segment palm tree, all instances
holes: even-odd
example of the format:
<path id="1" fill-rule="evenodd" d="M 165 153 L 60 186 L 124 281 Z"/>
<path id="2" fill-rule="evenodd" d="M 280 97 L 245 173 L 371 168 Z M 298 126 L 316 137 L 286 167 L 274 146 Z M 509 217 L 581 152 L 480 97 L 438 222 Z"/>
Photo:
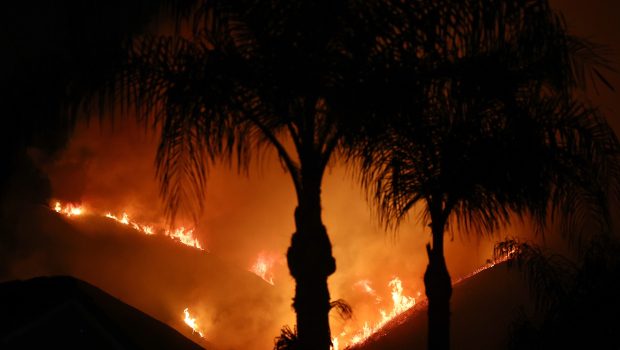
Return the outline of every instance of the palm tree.
<path id="1" fill-rule="evenodd" d="M 585 86 L 582 79 L 585 71 L 600 77 L 598 70 L 586 70 L 592 63 L 604 65 L 605 60 L 595 54 L 595 45 L 568 35 L 560 17 L 553 14 L 546 1 L 505 3 L 501 10 L 486 11 L 483 2 L 471 1 L 471 14 L 481 14 L 490 25 L 476 22 L 475 15 L 459 24 L 467 30 L 456 29 L 451 41 L 435 46 L 423 86 L 419 87 L 422 97 L 400 107 L 401 118 L 392 120 L 391 131 L 367 135 L 366 147 L 357 149 L 355 155 L 362 155 L 360 174 L 371 198 L 378 206 L 381 220 L 389 227 L 395 227 L 416 207 L 423 209 L 422 221 L 430 227 L 432 242 L 426 245 L 429 261 L 424 277 L 429 306 L 429 349 L 449 349 L 449 333 L 451 281 L 445 262 L 443 243 L 446 229 L 454 226 L 481 234 L 495 232 L 516 217 L 531 218 L 541 232 L 550 218 L 561 218 L 565 233 L 583 226 L 589 213 L 604 231 L 609 224 L 608 193 L 618 193 L 620 145 L 615 135 L 598 111 L 573 97 L 576 89 Z"/>
<path id="2" fill-rule="evenodd" d="M 355 92 L 378 90 L 368 81 L 377 80 L 386 68 L 380 64 L 387 44 L 376 39 L 392 29 L 390 25 L 399 14 L 391 14 L 377 4 L 335 1 L 203 1 L 188 21 L 181 22 L 178 36 L 145 36 L 135 41 L 129 53 L 129 61 L 123 74 L 98 97 L 122 96 L 124 105 L 136 110 L 141 119 L 161 128 L 161 141 L 157 155 L 157 171 L 171 220 L 179 210 L 200 211 L 209 167 L 217 160 L 227 160 L 246 170 L 252 158 L 267 148 L 274 150 L 291 177 L 297 198 L 294 214 L 296 229 L 287 253 L 288 268 L 296 283 L 293 306 L 297 315 L 297 343 L 301 349 L 327 350 L 331 344 L 328 314 L 331 307 L 327 279 L 336 269 L 330 241 L 321 217 L 321 183 L 326 166 L 338 151 L 353 144 L 353 137 L 365 125 L 347 107 L 357 102 Z"/>
<path id="3" fill-rule="evenodd" d="M 262 1 L 232 0 L 223 2 L 202 0 L 188 21 L 183 21 L 178 36 L 146 36 L 134 42 L 125 72 L 103 93 L 122 97 L 126 107 L 135 108 L 141 118 L 161 129 L 161 141 L 157 156 L 158 172 L 171 220 L 179 209 L 195 211 L 201 207 L 209 167 L 217 160 L 235 161 L 240 168 L 247 169 L 252 158 L 267 147 L 274 150 L 291 177 L 298 200 L 294 215 L 296 227 L 287 256 L 289 271 L 297 282 L 293 306 L 297 315 L 298 341 L 302 349 L 327 349 L 331 343 L 328 316 L 330 300 L 326 279 L 336 270 L 330 241 L 321 219 L 321 183 L 325 168 L 330 160 L 357 147 L 366 130 L 380 130 L 383 121 L 399 111 L 393 107 L 415 95 L 418 80 L 424 79 L 418 68 L 419 54 L 448 32 L 444 18 L 453 8 L 466 9 L 457 2 L 448 2 L 440 6 L 424 1 L 405 3 L 396 0 L 360 1 Z M 423 19 L 419 16 L 425 8 L 432 8 Z"/>

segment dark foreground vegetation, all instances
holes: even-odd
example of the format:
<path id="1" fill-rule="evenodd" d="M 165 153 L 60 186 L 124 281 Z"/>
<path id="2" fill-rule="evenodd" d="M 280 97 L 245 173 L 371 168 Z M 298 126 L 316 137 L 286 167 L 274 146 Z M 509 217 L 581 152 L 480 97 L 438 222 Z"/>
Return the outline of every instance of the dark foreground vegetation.
<path id="1" fill-rule="evenodd" d="M 597 348 L 616 349 L 620 348 L 620 340 L 617 335 L 617 331 L 620 327 L 620 320 L 617 316 L 620 312 L 620 241 L 617 236 L 597 235 L 585 243 L 576 259 L 551 253 L 537 246 L 512 240 L 500 243 L 497 247 L 498 252 L 516 249 L 517 253 L 514 260 L 509 263 L 517 266 L 526 277 L 540 314 L 534 318 L 522 312 L 513 323 L 509 345 L 511 349 L 548 349 L 552 348 L 575 349 Z"/>

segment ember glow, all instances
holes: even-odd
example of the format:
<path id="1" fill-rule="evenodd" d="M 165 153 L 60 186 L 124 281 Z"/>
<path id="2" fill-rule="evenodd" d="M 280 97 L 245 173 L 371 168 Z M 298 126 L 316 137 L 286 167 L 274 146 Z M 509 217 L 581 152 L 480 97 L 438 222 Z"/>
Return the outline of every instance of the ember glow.
<path id="1" fill-rule="evenodd" d="M 190 313 L 188 308 L 185 308 L 183 312 L 184 312 L 184 322 L 192 329 L 192 333 L 196 333 L 197 334 L 202 338 L 204 338 L 204 333 L 200 330 L 198 326 L 195 318 L 191 317 Z"/>
<path id="2" fill-rule="evenodd" d="M 270 256 L 263 252 L 261 252 L 258 256 L 256 261 L 249 270 L 260 277 L 269 284 L 274 285 L 273 274 L 273 266 L 276 260 L 274 256 Z"/>
<path id="3" fill-rule="evenodd" d="M 124 211 L 120 217 L 108 211 L 103 216 L 124 225 L 131 227 L 135 230 L 147 235 L 153 235 L 157 232 L 160 232 L 172 239 L 182 244 L 202 250 L 205 250 L 197 238 L 194 237 L 194 230 L 181 227 L 175 229 L 169 230 L 160 229 L 156 230 L 155 225 L 139 223 L 132 220 L 129 215 Z M 82 215 L 85 212 L 82 206 L 69 203 L 64 205 L 60 202 L 56 201 L 52 209 L 58 213 L 69 217 Z"/>

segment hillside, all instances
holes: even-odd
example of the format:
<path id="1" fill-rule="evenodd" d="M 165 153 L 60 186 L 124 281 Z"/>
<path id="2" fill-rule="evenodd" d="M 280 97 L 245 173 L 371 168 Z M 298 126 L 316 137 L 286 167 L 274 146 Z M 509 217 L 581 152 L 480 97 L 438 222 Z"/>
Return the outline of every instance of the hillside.
<path id="1" fill-rule="evenodd" d="M 530 313 L 534 312 L 532 301 L 523 277 L 516 268 L 508 269 L 504 262 L 462 281 L 454 286 L 451 302 L 451 348 L 456 349 L 499 350 L 505 348 L 510 326 L 522 304 L 526 312 Z M 352 348 L 356 350 L 381 350 L 426 349 L 427 327 L 427 311 L 425 303 L 421 303 L 401 317 L 390 323 L 362 344 Z"/>
<path id="2" fill-rule="evenodd" d="M 15 216 L 17 231 L 12 234 L 17 240 L 6 259 L 5 271 L 0 274 L 0 281 L 31 278 L 41 276 L 70 275 L 98 287 L 122 301 L 171 326 L 192 340 L 204 346 L 208 342 L 217 345 L 217 349 L 257 349 L 256 344 L 270 344 L 290 311 L 290 299 L 282 296 L 271 286 L 255 275 L 240 267 L 227 263 L 207 252 L 183 245 L 164 236 L 156 235 L 148 236 L 103 217 L 86 215 L 74 218 L 68 218 L 51 211 L 47 207 L 39 206 L 18 212 Z M 184 322 L 184 311 L 187 307 L 205 336 L 206 341 L 193 332 Z M 243 333 L 243 337 L 238 336 L 239 329 Z"/>

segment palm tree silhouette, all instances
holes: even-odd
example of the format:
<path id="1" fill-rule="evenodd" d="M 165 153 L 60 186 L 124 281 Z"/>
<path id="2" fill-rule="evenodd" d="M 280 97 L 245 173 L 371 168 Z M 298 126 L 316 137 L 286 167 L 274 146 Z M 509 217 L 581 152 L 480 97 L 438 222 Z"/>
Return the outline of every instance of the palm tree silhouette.
<path id="1" fill-rule="evenodd" d="M 389 227 L 396 227 L 414 207 L 423 210 L 422 222 L 430 226 L 432 241 L 426 246 L 429 260 L 424 277 L 428 306 L 429 327 L 428 340 L 429 349 L 449 349 L 449 333 L 451 281 L 445 262 L 443 246 L 445 229 L 454 226 L 480 234 L 491 233 L 508 224 L 513 217 L 531 218 L 541 232 L 550 218 L 559 217 L 564 224 L 563 231 L 579 239 L 579 230 L 588 218 L 594 218 L 602 231 L 609 228 L 608 196 L 618 191 L 620 145 L 614 133 L 597 110 L 574 98 L 575 90 L 586 86 L 582 78 L 588 74 L 601 77 L 596 67 L 605 66 L 605 60 L 596 54 L 596 45 L 567 35 L 562 17 L 554 15 L 545 1 L 529 3 L 512 2 L 499 11 L 485 11 L 483 2 L 472 2 L 471 13 L 485 13 L 488 24 L 476 23 L 475 16 L 459 24 L 470 30 L 458 30 L 451 40 L 462 45 L 436 45 L 427 78 L 419 89 L 422 97 L 400 107 L 402 117 L 391 121 L 391 132 L 368 134 L 367 146 L 355 150 L 363 156 L 361 175 L 372 199 L 378 206 L 381 220 Z"/>
<path id="2" fill-rule="evenodd" d="M 354 145 L 354 137 L 365 125 L 348 107 L 358 104 L 358 94 L 378 92 L 371 82 L 380 79 L 385 69 L 381 64 L 386 45 L 376 39 L 384 33 L 388 38 L 395 14 L 380 13 L 377 7 L 355 2 L 307 1 L 204 1 L 187 22 L 182 20 L 180 34 L 173 36 L 145 36 L 134 42 L 123 74 L 98 97 L 121 95 L 125 105 L 136 109 L 139 116 L 161 128 L 161 141 L 157 155 L 157 171 L 170 218 L 183 208 L 192 212 L 200 209 L 209 167 L 217 160 L 228 160 L 247 170 L 252 158 L 268 147 L 274 150 L 292 179 L 298 202 L 294 214 L 296 229 L 287 252 L 288 268 L 297 283 L 293 305 L 297 315 L 297 344 L 302 349 L 327 350 L 331 344 L 328 314 L 331 307 L 327 279 L 336 269 L 330 241 L 321 217 L 321 183 L 326 166 L 338 151 Z"/>
<path id="3" fill-rule="evenodd" d="M 429 48 L 444 42 L 453 23 L 445 20 L 455 8 L 466 13 L 466 4 L 447 2 L 440 5 L 423 1 L 407 2 L 383 0 L 375 2 L 337 1 L 202 1 L 189 20 L 181 22 L 179 34 L 174 36 L 146 36 L 134 42 L 125 72 L 104 91 L 102 95 L 122 96 L 125 106 L 135 108 L 142 119 L 162 128 L 161 141 L 157 156 L 158 174 L 171 219 L 179 209 L 197 210 L 201 207 L 209 167 L 218 159 L 233 161 L 241 168 L 246 170 L 251 159 L 267 147 L 274 149 L 291 177 L 298 201 L 294 216 L 296 226 L 287 255 L 289 271 L 297 282 L 293 306 L 297 315 L 298 344 L 303 349 L 328 349 L 331 343 L 328 316 L 330 300 L 326 279 L 336 270 L 330 241 L 321 219 L 321 181 L 328 162 L 340 154 L 343 160 L 351 160 L 365 133 L 381 131 L 385 121 L 400 114 L 399 108 L 418 93 L 419 80 L 423 82 L 425 69 L 417 64 L 434 62 Z"/>

